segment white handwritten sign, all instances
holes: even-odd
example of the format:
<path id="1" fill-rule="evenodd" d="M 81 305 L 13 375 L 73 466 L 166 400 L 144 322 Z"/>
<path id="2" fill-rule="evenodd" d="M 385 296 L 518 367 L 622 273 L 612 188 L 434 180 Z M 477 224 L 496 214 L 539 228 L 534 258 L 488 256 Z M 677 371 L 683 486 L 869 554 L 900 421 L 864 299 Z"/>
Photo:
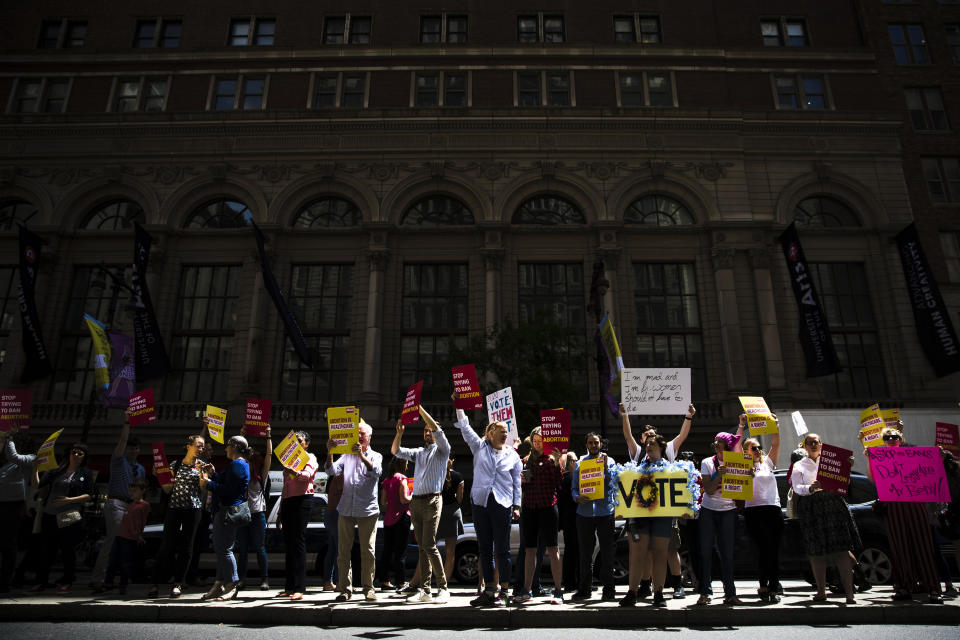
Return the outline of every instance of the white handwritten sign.
<path id="1" fill-rule="evenodd" d="M 622 377 L 622 400 L 628 414 L 635 415 L 679 415 L 685 412 L 691 402 L 691 368 L 625 368 Z"/>

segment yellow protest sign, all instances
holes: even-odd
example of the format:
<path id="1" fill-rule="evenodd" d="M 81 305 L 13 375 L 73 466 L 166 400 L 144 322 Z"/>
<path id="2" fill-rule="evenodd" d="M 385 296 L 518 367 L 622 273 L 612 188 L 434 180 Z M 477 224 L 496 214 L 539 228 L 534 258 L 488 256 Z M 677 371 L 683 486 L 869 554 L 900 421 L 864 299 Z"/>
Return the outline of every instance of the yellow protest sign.
<path id="1" fill-rule="evenodd" d="M 329 437 L 336 445 L 330 449 L 330 453 L 339 454 L 352 453 L 352 446 L 358 443 L 359 435 L 359 413 L 356 407 L 332 407 L 327 409 L 327 414 Z"/>
<path id="2" fill-rule="evenodd" d="M 726 468 L 726 472 L 722 476 L 721 481 L 722 487 L 721 494 L 723 498 L 738 500 L 753 500 L 753 478 L 752 474 L 753 464 L 752 455 L 737 452 L 723 451 L 723 464 Z"/>
<path id="3" fill-rule="evenodd" d="M 582 460 L 580 463 L 578 485 L 580 494 L 592 500 L 603 499 L 605 491 L 605 459 L 601 457 L 599 458 Z"/>
<path id="4" fill-rule="evenodd" d="M 772 414 L 765 401 L 762 397 L 738 396 L 747 418 L 747 422 L 751 436 L 765 435 L 778 433 L 778 423 L 773 419 Z"/>
<path id="5" fill-rule="evenodd" d="M 659 471 L 649 474 L 644 474 L 638 471 L 624 471 L 620 473 L 618 481 L 619 503 L 616 508 L 615 514 L 617 518 L 642 517 L 680 517 L 685 514 L 693 516 L 695 512 L 691 506 L 693 498 L 688 487 L 689 475 L 687 471 L 681 469 L 673 471 Z"/>
<path id="6" fill-rule="evenodd" d="M 301 446 L 292 429 L 287 435 L 274 449 L 275 454 L 285 468 L 300 471 L 306 466 L 309 461 L 309 455 L 305 449 Z"/>
<path id="7" fill-rule="evenodd" d="M 58 468 L 55 456 L 54 448 L 57 440 L 64 429 L 59 429 L 46 439 L 37 452 L 36 462 L 38 471 L 44 471 Z"/>
<path id="8" fill-rule="evenodd" d="M 224 427 L 227 410 L 210 405 L 206 405 L 205 419 L 208 431 L 212 439 L 220 444 L 224 444 Z"/>
<path id="9" fill-rule="evenodd" d="M 879 406 L 875 404 L 861 412 L 860 419 L 861 426 L 859 438 L 865 447 L 883 446 L 881 434 L 885 426 L 883 418 L 880 413 Z"/>
<path id="10" fill-rule="evenodd" d="M 884 422 L 885 427 L 899 429 L 898 425 L 900 418 L 899 413 L 899 409 L 887 409 L 883 410 L 880 410 L 880 415 Z"/>

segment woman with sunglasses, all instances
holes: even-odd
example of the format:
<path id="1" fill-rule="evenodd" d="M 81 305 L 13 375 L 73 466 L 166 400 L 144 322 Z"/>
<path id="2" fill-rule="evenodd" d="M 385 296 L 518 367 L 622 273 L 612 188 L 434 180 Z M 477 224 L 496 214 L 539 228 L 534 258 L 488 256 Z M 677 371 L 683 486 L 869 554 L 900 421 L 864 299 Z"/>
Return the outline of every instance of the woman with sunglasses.
<path id="1" fill-rule="evenodd" d="M 929 526 L 926 504 L 919 502 L 883 502 L 893 567 L 894 601 L 908 601 L 912 599 L 911 591 L 926 592 L 930 603 L 943 603 L 940 585 Z M 882 430 L 883 445 L 887 447 L 899 447 L 904 443 L 901 430 L 889 427 Z M 868 459 L 868 475 L 873 481 L 873 472 Z M 870 448 L 864 448 L 864 457 L 870 458 Z"/>
<path id="2" fill-rule="evenodd" d="M 843 497 L 838 494 L 822 490 L 817 479 L 822 441 L 817 434 L 808 433 L 801 444 L 808 455 L 794 464 L 791 479 L 794 492 L 799 498 L 797 507 L 806 550 L 815 578 L 817 591 L 812 600 L 817 602 L 826 600 L 826 563 L 829 558 L 837 567 L 848 604 L 854 603 L 853 577 L 850 550 L 861 546 L 858 531 Z"/>
<path id="3" fill-rule="evenodd" d="M 754 464 L 753 489 L 753 499 L 745 502 L 744 517 L 747 530 L 757 548 L 757 558 L 759 574 L 759 594 L 761 601 L 773 603 L 780 602 L 782 590 L 779 580 L 779 551 L 784 525 L 775 472 L 779 452 L 780 436 L 778 431 L 771 435 L 770 452 L 764 452 L 757 438 L 748 438 L 743 445 L 745 453 L 752 455 Z M 777 421 L 775 413 L 772 418 Z"/>

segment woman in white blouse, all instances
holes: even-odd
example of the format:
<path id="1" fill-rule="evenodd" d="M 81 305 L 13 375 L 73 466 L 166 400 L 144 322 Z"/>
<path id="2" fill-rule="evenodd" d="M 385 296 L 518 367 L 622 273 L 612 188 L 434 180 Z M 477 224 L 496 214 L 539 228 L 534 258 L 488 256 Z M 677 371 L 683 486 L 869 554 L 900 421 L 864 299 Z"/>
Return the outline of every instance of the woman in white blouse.
<path id="1" fill-rule="evenodd" d="M 794 464 L 791 480 L 794 491 L 799 498 L 798 509 L 805 546 L 816 581 L 817 593 L 813 596 L 814 601 L 826 601 L 826 562 L 828 558 L 836 565 L 846 596 L 846 603 L 855 603 L 853 584 L 852 563 L 849 551 L 860 546 L 859 534 L 843 497 L 838 494 L 822 490 L 817 479 L 822 441 L 817 434 L 808 433 L 801 444 L 809 456 Z"/>
<path id="2" fill-rule="evenodd" d="M 779 452 L 780 436 L 777 432 L 771 435 L 771 443 L 769 452 L 764 452 L 758 439 L 752 437 L 745 440 L 743 448 L 745 453 L 753 456 L 754 465 L 753 488 L 753 499 L 745 502 L 744 517 L 747 530 L 757 548 L 757 558 L 759 574 L 759 587 L 758 594 L 761 600 L 773 603 L 780 602 L 782 590 L 779 580 L 779 552 L 784 524 L 776 478 L 774 474 Z M 777 420 L 775 414 L 772 419 Z"/>

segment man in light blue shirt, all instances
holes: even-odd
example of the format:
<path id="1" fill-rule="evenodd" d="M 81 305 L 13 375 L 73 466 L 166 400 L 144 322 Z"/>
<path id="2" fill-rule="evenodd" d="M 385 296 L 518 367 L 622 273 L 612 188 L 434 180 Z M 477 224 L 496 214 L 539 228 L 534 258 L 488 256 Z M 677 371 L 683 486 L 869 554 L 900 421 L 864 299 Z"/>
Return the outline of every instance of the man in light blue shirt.
<path id="1" fill-rule="evenodd" d="M 399 447 L 405 427 L 400 419 L 396 424 L 396 434 L 390 450 L 396 457 L 415 462 L 413 494 L 410 504 L 410 513 L 416 539 L 419 546 L 419 564 L 421 575 L 421 586 L 419 592 L 412 595 L 406 600 L 411 603 L 447 603 L 449 596 L 442 558 L 435 543 L 442 505 L 441 495 L 445 479 L 450 450 L 450 446 L 446 436 L 429 413 L 421 406 L 419 411 L 425 422 L 423 434 L 425 447 L 405 448 Z M 431 595 L 431 584 L 432 574 L 437 577 L 438 591 L 436 598 Z"/>
<path id="2" fill-rule="evenodd" d="M 373 585 L 375 569 L 375 558 L 374 551 L 379 510 L 377 495 L 378 481 L 382 471 L 382 455 L 369 448 L 373 428 L 362 420 L 359 426 L 359 442 L 354 445 L 353 453 L 341 455 L 335 463 L 330 451 L 336 444 L 332 441 L 327 441 L 328 457 L 325 471 L 329 476 L 344 475 L 343 491 L 338 507 L 338 595 L 335 601 L 342 602 L 349 600 L 352 595 L 351 584 L 351 554 L 354 538 L 354 527 L 358 530 L 361 555 L 361 576 L 363 591 L 367 600 L 377 600 L 377 595 Z"/>
<path id="3" fill-rule="evenodd" d="M 600 551 L 600 576 L 603 586 L 602 599 L 606 601 L 615 601 L 615 586 L 613 572 L 613 561 L 615 542 L 614 531 L 615 527 L 614 504 L 607 499 L 617 490 L 609 469 L 615 464 L 613 459 L 601 452 L 601 440 L 598 434 L 592 432 L 586 435 L 586 447 L 589 453 L 581 458 L 574 471 L 571 493 L 578 506 L 576 519 L 579 544 L 580 564 L 580 584 L 576 593 L 572 596 L 571 600 L 586 600 L 591 598 L 593 577 L 592 563 L 595 535 L 599 539 Z M 605 490 L 603 498 L 594 500 L 587 496 L 581 495 L 579 491 L 579 482 L 580 462 L 598 458 L 605 459 Z"/>

